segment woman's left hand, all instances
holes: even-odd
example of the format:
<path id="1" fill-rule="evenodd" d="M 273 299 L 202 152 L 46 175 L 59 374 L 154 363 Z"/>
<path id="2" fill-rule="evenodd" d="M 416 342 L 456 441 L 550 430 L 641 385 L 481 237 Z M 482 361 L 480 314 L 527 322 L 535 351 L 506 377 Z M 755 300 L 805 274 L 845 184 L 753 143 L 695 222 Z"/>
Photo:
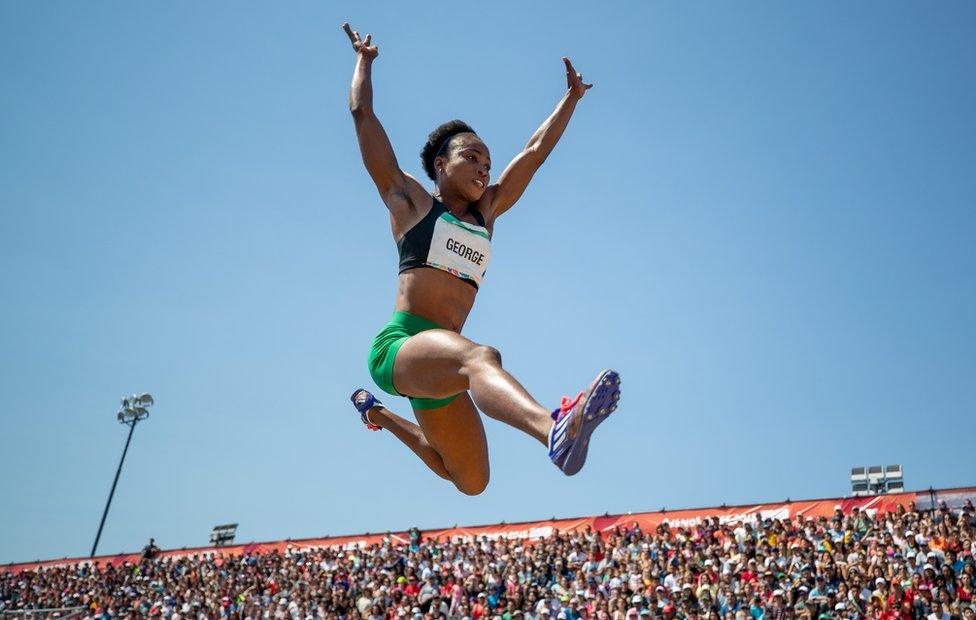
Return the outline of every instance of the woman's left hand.
<path id="1" fill-rule="evenodd" d="M 577 73 L 568 57 L 561 57 L 566 66 L 567 76 L 567 85 L 569 90 L 578 98 L 582 98 L 586 91 L 594 86 L 592 83 L 588 84 L 583 82 L 581 73 Z"/>

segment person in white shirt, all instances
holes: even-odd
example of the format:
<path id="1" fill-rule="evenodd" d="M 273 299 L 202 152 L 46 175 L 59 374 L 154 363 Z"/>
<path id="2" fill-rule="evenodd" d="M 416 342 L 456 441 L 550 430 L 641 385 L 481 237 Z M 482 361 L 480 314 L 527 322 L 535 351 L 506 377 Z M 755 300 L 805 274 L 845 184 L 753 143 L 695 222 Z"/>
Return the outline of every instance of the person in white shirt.
<path id="1" fill-rule="evenodd" d="M 951 616 L 945 609 L 943 605 L 940 601 L 933 601 L 932 608 L 932 612 L 927 616 L 927 620 L 950 620 Z"/>

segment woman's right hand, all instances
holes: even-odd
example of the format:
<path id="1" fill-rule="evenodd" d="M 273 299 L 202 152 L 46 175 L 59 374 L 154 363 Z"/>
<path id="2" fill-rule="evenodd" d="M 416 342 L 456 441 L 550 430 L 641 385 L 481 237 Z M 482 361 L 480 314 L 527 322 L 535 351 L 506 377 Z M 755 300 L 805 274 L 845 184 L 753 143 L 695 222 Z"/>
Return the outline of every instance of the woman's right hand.
<path id="1" fill-rule="evenodd" d="M 370 60 L 375 59 L 378 55 L 378 46 L 370 46 L 371 38 L 371 33 L 366 35 L 365 39 L 361 39 L 358 31 L 353 31 L 348 22 L 343 22 L 342 27 L 349 38 L 356 53 Z"/>

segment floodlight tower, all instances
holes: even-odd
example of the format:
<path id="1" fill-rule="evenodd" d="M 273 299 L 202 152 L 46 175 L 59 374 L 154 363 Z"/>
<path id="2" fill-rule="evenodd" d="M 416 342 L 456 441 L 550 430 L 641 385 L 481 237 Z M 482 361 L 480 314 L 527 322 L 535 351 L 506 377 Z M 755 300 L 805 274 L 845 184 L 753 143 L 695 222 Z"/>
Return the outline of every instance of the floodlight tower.
<path id="1" fill-rule="evenodd" d="M 130 428 L 120 462 L 114 478 L 110 492 L 92 549 L 90 557 L 94 557 L 119 477 L 135 426 L 138 422 L 147 418 L 149 414 L 148 408 L 154 404 L 152 396 L 147 393 L 121 398 L 121 405 L 117 413 L 117 420 L 121 423 L 129 426 Z"/>

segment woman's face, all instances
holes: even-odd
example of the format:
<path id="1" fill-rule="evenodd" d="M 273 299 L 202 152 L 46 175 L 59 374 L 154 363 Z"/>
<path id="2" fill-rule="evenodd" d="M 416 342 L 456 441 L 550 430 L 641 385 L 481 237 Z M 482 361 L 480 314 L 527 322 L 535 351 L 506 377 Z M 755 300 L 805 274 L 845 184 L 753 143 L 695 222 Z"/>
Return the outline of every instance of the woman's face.
<path id="1" fill-rule="evenodd" d="M 462 133 L 453 137 L 445 147 L 443 154 L 434 160 L 438 180 L 437 184 L 442 193 L 457 193 L 470 202 L 478 201 L 489 184 L 491 163 L 490 153 L 486 145 L 474 133 Z"/>

